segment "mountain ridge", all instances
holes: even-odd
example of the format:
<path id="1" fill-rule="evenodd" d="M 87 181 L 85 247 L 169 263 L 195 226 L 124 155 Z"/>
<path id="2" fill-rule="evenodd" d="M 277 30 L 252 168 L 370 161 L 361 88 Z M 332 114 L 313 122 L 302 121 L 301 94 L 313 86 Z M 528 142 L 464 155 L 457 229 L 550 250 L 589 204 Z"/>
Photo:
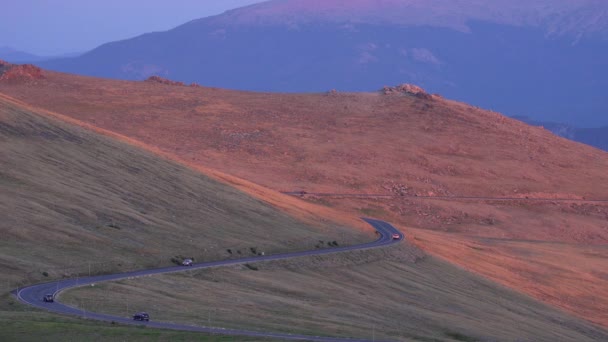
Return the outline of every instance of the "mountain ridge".
<path id="1" fill-rule="evenodd" d="M 515 0 L 505 1 L 461 0 L 334 0 L 273 0 L 228 11 L 221 15 L 192 21 L 191 23 L 206 21 L 232 26 L 261 24 L 265 25 L 282 24 L 297 29 L 297 24 L 319 21 L 331 21 L 340 23 L 393 24 L 408 26 L 438 26 L 470 32 L 468 21 L 485 21 L 518 26 L 542 26 L 550 36 L 566 34 L 576 37 L 582 34 L 601 33 L 608 33 L 608 22 L 601 20 L 608 15 L 608 8 L 603 1 L 591 0 L 576 1 L 566 0 L 559 0 L 549 3 L 544 0 Z"/>
<path id="2" fill-rule="evenodd" d="M 45 57 L 18 50 L 7 46 L 2 46 L 0 49 L 0 59 L 2 59 L 12 63 L 38 62 L 45 60 L 50 59 L 49 57 Z"/>
<path id="3" fill-rule="evenodd" d="M 321 92 L 333 89 L 344 91 L 372 91 L 391 84 L 410 83 L 418 84 L 434 93 L 499 111 L 509 115 L 521 115 L 544 121 L 576 122 L 591 126 L 608 125 L 605 115 L 608 102 L 601 89 L 608 88 L 608 41 L 603 36 L 607 4 L 589 0 L 581 3 L 562 0 L 550 12 L 534 11 L 540 4 L 551 4 L 545 0 L 533 0 L 520 12 L 509 2 L 501 1 L 509 14 L 498 14 L 495 22 L 482 21 L 489 5 L 464 8 L 475 13 L 448 19 L 452 3 L 444 0 L 432 0 L 445 6 L 434 8 L 427 2 L 406 0 L 385 2 L 387 8 L 400 4 L 414 4 L 428 13 L 381 10 L 397 18 L 421 20 L 429 25 L 398 25 L 384 19 L 355 20 L 364 7 L 378 2 L 359 0 L 360 7 L 333 16 L 345 1 L 318 2 L 319 8 L 308 6 L 308 12 L 298 12 L 307 2 L 293 0 L 267 2 L 230 11 L 218 16 L 195 20 L 168 31 L 145 34 L 131 39 L 105 44 L 77 58 L 59 59 L 40 63 L 47 69 L 99 77 L 135 80 L 141 80 L 156 75 L 187 83 L 194 83 L 214 87 L 254 91 L 291 92 Z M 590 16 L 597 19 L 591 27 L 579 25 Z M 450 29 L 451 22 L 466 23 L 466 29 Z M 529 22 L 538 26 L 508 25 L 504 22 Z M 258 24 L 278 20 L 280 25 Z M 564 32 L 566 27 L 584 30 Z M 528 15 L 545 19 L 526 19 Z M 335 8 L 323 15 L 326 8 Z M 322 19 L 313 22 L 306 18 Z M 462 8 L 459 13 L 468 13 Z"/>
<path id="4" fill-rule="evenodd" d="M 522 121 L 531 125 L 540 126 L 549 130 L 558 136 L 566 138 L 570 140 L 577 141 L 603 150 L 608 152 L 608 126 L 600 127 L 580 127 L 569 124 L 554 122 L 546 122 L 538 121 L 525 117 L 512 117 Z"/>

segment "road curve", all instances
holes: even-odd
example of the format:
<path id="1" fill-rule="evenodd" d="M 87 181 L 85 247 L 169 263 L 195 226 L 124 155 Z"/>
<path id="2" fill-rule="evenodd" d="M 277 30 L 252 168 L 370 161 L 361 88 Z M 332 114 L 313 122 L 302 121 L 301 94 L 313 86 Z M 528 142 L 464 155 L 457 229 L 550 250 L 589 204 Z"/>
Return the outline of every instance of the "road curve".
<path id="1" fill-rule="evenodd" d="M 58 301 L 51 303 L 45 303 L 42 299 L 45 294 L 56 294 L 67 289 L 89 285 L 97 283 L 154 275 L 179 272 L 189 270 L 267 261 L 289 259 L 299 257 L 331 254 L 343 252 L 376 248 L 398 243 L 404 238 L 403 234 L 390 224 L 380 220 L 364 218 L 362 219 L 374 227 L 379 234 L 379 238 L 375 241 L 359 245 L 272 255 L 194 264 L 192 267 L 177 266 L 108 275 L 95 276 L 64 280 L 29 286 L 15 290 L 13 294 L 22 302 L 34 307 L 43 309 L 55 313 L 71 315 L 102 321 L 129 324 L 143 325 L 154 328 L 239 336 L 276 338 L 286 340 L 295 340 L 341 342 L 371 341 L 370 340 L 301 335 L 284 333 L 261 332 L 235 329 L 226 329 L 214 327 L 193 326 L 159 322 L 136 322 L 129 318 L 85 311 L 63 304 Z M 400 234 L 400 239 L 393 239 L 392 234 Z"/>

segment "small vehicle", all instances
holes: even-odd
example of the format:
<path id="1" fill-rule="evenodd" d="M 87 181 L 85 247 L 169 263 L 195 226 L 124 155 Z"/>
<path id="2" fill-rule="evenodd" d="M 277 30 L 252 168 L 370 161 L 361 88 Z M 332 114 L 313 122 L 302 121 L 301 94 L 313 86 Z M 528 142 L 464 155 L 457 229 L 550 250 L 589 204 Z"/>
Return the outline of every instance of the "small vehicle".
<path id="1" fill-rule="evenodd" d="M 184 259 L 182 262 L 182 266 L 193 266 L 193 260 L 191 259 Z"/>
<path id="2" fill-rule="evenodd" d="M 53 294 L 46 294 L 45 296 L 44 294 L 43 301 L 47 303 L 52 303 L 54 302 L 54 298 Z"/>
<path id="3" fill-rule="evenodd" d="M 144 312 L 140 312 L 133 315 L 133 320 L 138 321 L 149 321 L 150 318 L 148 313 Z"/>
<path id="4" fill-rule="evenodd" d="M 395 234 L 392 234 L 392 238 L 393 240 L 397 240 L 401 239 L 401 235 L 397 233 L 393 233 Z"/>

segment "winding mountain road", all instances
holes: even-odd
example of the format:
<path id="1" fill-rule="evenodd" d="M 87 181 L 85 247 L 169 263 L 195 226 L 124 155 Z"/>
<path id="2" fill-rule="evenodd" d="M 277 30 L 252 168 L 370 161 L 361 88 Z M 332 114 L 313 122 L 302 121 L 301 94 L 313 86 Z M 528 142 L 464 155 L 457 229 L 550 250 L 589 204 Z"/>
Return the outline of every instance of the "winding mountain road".
<path id="1" fill-rule="evenodd" d="M 331 254 L 343 252 L 376 248 L 394 244 L 400 242 L 405 237 L 398 230 L 389 223 L 379 220 L 364 218 L 362 219 L 374 227 L 379 234 L 379 238 L 375 241 L 359 245 L 272 255 L 194 264 L 192 267 L 179 266 L 137 271 L 110 275 L 103 275 L 64 280 L 29 286 L 15 290 L 13 294 L 22 302 L 34 307 L 50 311 L 55 313 L 72 315 L 101 321 L 141 325 L 156 328 L 239 336 L 274 338 L 286 340 L 323 341 L 331 342 L 336 341 L 353 342 L 370 340 L 301 335 L 284 333 L 261 332 L 235 329 L 226 329 L 214 327 L 193 326 L 170 323 L 156 322 L 144 322 L 134 321 L 130 318 L 109 315 L 100 313 L 90 312 L 63 304 L 58 301 L 47 303 L 43 301 L 43 295 L 48 294 L 56 294 L 67 289 L 105 282 L 147 276 L 179 272 L 196 269 L 200 269 L 265 261 L 282 260 L 300 257 Z M 393 234 L 399 234 L 400 239 L 393 239 Z"/>

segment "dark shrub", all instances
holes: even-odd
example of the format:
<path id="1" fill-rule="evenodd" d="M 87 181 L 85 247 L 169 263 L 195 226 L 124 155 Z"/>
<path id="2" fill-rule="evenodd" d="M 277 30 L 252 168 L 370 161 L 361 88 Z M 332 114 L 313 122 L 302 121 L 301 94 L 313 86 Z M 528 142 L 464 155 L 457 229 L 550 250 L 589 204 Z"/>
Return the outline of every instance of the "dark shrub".
<path id="1" fill-rule="evenodd" d="M 259 267 L 253 266 L 255 265 L 245 264 L 245 268 L 246 267 L 251 270 L 256 271 L 260 270 L 257 268 Z"/>

